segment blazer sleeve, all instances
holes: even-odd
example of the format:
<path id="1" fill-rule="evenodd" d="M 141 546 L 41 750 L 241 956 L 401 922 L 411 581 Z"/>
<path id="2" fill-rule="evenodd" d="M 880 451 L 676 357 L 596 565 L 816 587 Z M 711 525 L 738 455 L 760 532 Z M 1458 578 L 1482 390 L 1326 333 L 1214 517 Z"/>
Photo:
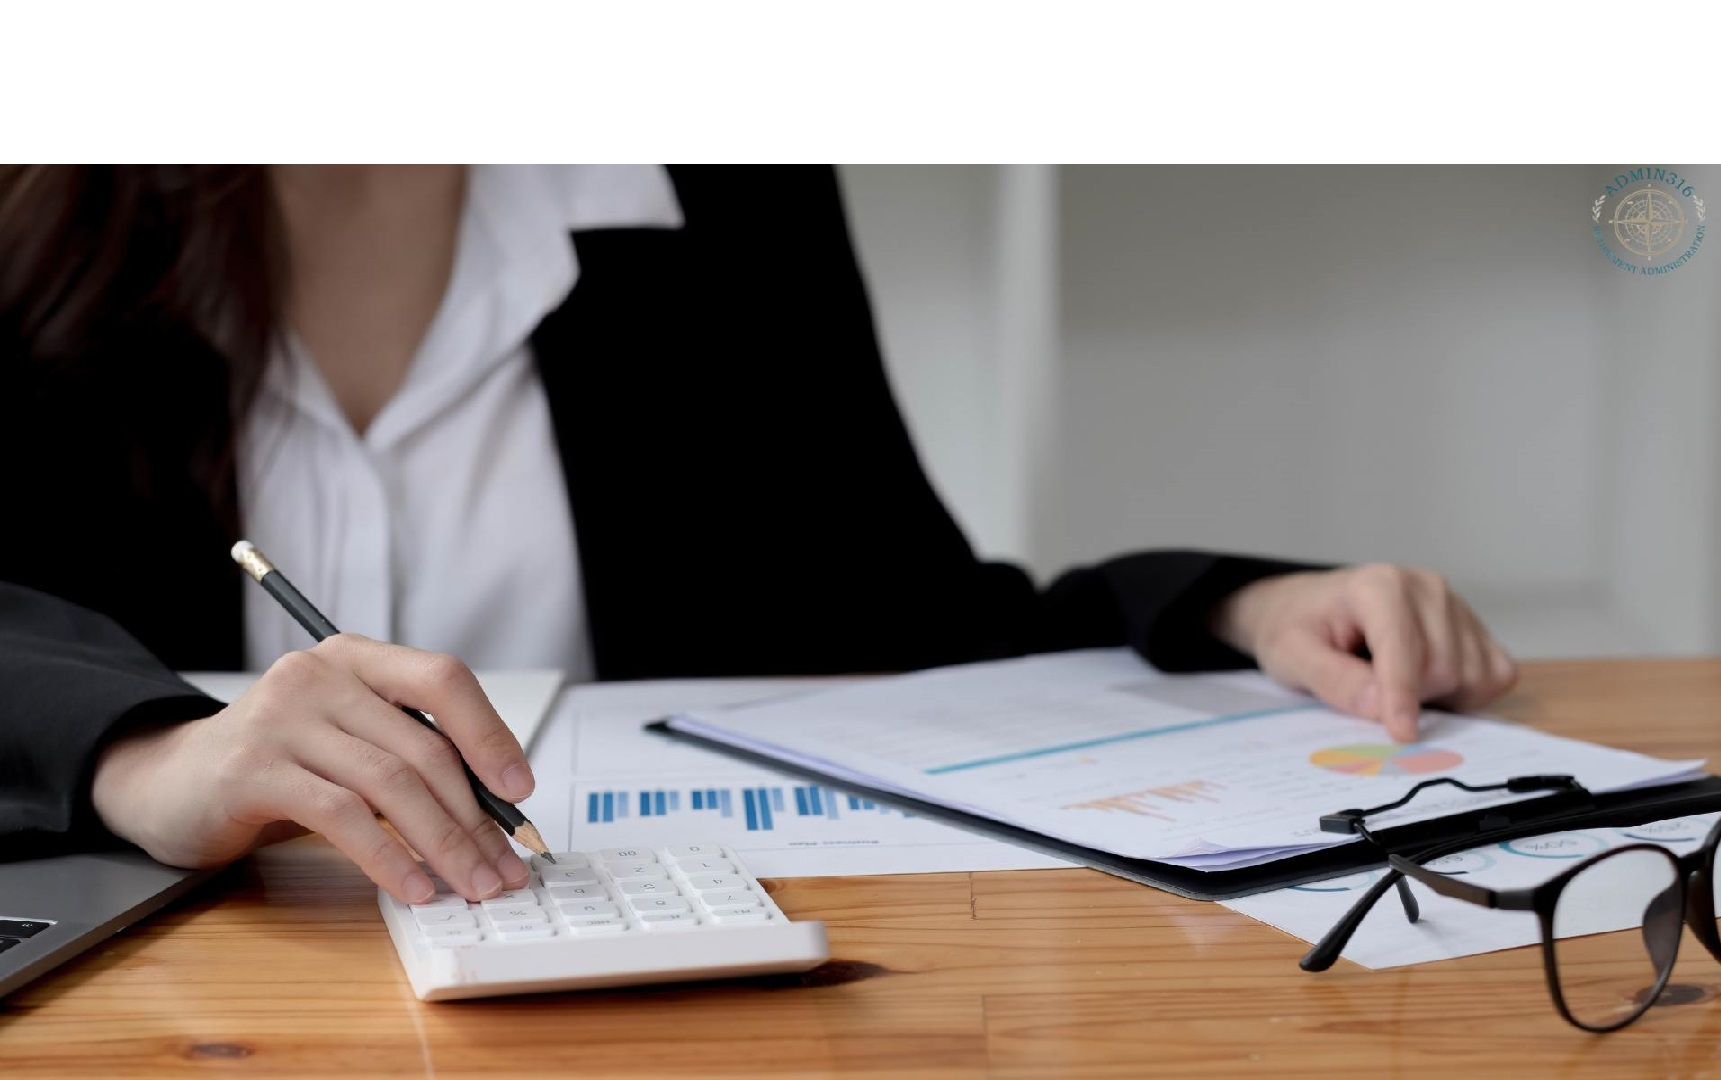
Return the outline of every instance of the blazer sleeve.
<path id="1" fill-rule="evenodd" d="M 1310 564 L 1192 550 L 1158 550 L 1122 556 L 1097 565 L 1065 572 L 1045 592 L 1042 605 L 1047 650 L 1127 645 L 1160 670 L 1178 672 L 1254 667 L 1254 660 L 1215 638 L 1208 623 L 1215 607 L 1229 595 L 1256 581 L 1283 574 L 1326 568 Z"/>
<path id="2" fill-rule="evenodd" d="M 1074 648 L 1128 645 L 1161 670 L 1186 671 L 1251 667 L 1255 661 L 1218 641 L 1209 628 L 1210 613 L 1226 596 L 1261 578 L 1322 567 L 1283 560 L 1191 550 L 1146 550 L 1069 571 L 1042 589 L 1018 566 L 980 561 L 926 475 L 889 384 L 866 288 L 834 169 L 771 174 L 797 194 L 778 201 L 797 208 L 783 263 L 795 266 L 804 292 L 793 306 L 809 320 L 796 332 L 809 339 L 821 332 L 832 345 L 823 355 L 829 367 L 827 399 L 845 402 L 844 408 L 815 410 L 821 429 L 802 432 L 797 445 L 816 446 L 836 436 L 854 469 L 796 480 L 785 488 L 832 491 L 850 520 L 825 532 L 865 534 L 865 521 L 890 522 L 890 529 L 870 537 L 866 555 L 844 561 L 850 575 L 865 561 L 881 574 L 865 588 L 883 597 L 902 593 L 938 601 L 919 610 L 912 626 L 888 617 L 875 620 L 873 633 L 903 640 L 928 637 L 910 656 L 940 662 Z"/>
<path id="3" fill-rule="evenodd" d="M 121 732 L 141 725 L 179 721 L 213 714 L 222 706 L 183 681 L 109 618 L 32 589 L 0 581 L 0 725 L 0 836 L 27 833 L 53 834 L 81 841 L 108 839 L 89 801 L 94 760 L 104 745 Z"/>

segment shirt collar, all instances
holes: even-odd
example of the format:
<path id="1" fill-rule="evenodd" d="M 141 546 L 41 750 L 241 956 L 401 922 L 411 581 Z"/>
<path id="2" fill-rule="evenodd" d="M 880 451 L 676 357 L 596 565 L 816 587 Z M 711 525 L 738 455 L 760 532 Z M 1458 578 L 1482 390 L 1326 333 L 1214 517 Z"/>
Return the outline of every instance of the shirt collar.
<path id="1" fill-rule="evenodd" d="M 455 261 L 447 290 L 400 390 L 374 420 L 364 440 L 377 447 L 395 443 L 452 403 L 518 349 L 539 322 L 564 301 L 578 277 L 578 263 L 569 232 L 619 228 L 681 228 L 685 220 L 666 169 L 660 165 L 470 165 L 467 196 L 459 231 Z M 299 412 L 350 431 L 321 374 L 293 340 L 265 372 L 264 389 L 292 403 Z"/>

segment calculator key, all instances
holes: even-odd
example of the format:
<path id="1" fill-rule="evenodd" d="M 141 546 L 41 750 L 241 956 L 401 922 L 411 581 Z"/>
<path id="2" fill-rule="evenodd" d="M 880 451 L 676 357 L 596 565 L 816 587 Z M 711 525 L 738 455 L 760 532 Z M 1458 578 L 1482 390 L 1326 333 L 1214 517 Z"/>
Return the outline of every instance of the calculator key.
<path id="1" fill-rule="evenodd" d="M 482 940 L 477 928 L 451 927 L 435 927 L 421 930 L 422 936 L 434 946 L 443 947 L 452 947 L 476 945 Z"/>
<path id="2" fill-rule="evenodd" d="M 702 903 L 711 908 L 730 906 L 758 905 L 760 899 L 748 889 L 726 889 L 700 892 L 699 897 Z"/>
<path id="3" fill-rule="evenodd" d="M 574 884 L 563 882 L 548 882 L 545 887 L 552 899 L 559 903 L 568 900 L 591 899 L 606 899 L 608 895 L 607 891 L 601 884 Z"/>
<path id="4" fill-rule="evenodd" d="M 618 879 L 663 879 L 668 877 L 667 872 L 660 866 L 654 863 L 636 863 L 611 864 L 608 869 L 612 875 Z"/>
<path id="5" fill-rule="evenodd" d="M 618 915 L 619 910 L 616 904 L 605 901 L 583 901 L 574 903 L 564 903 L 559 905 L 559 910 L 564 918 L 585 917 L 612 917 Z"/>
<path id="6" fill-rule="evenodd" d="M 517 889 L 506 891 L 492 898 L 482 901 L 483 908 L 490 909 L 525 904 L 537 906 L 538 901 L 535 893 L 529 889 Z"/>
<path id="7" fill-rule="evenodd" d="M 528 921 L 533 922 L 541 921 L 548 922 L 548 916 L 541 908 L 534 905 L 513 905 L 506 908 L 490 908 L 486 910 L 492 922 L 496 923 Z"/>
<path id="8" fill-rule="evenodd" d="M 541 856 L 533 856 L 531 862 L 540 872 L 552 871 L 559 869 L 572 869 L 583 868 L 589 866 L 589 860 L 585 854 L 577 852 L 554 852 L 553 856 L 554 862 L 549 862 Z"/>
<path id="9" fill-rule="evenodd" d="M 698 924 L 698 918 L 689 912 L 642 912 L 638 916 L 644 929 L 652 931 L 695 928 Z"/>
<path id="10" fill-rule="evenodd" d="M 744 915 L 757 912 L 764 913 L 764 908 L 758 904 L 743 904 L 735 905 L 709 906 L 707 912 L 715 919 L 730 916 Z"/>
<path id="11" fill-rule="evenodd" d="M 452 908 L 464 910 L 467 902 L 459 895 L 447 894 L 434 896 L 429 900 L 423 903 L 411 905 L 412 910 L 416 912 L 428 910 Z"/>
<path id="12" fill-rule="evenodd" d="M 652 911 L 686 912 L 691 910 L 689 903 L 685 900 L 678 896 L 643 896 L 632 898 L 631 905 L 635 911 L 642 913 Z"/>
<path id="13" fill-rule="evenodd" d="M 421 928 L 446 927 L 470 927 L 476 929 L 478 924 L 476 918 L 465 907 L 432 909 L 427 911 L 414 910 L 414 919 Z"/>
<path id="14" fill-rule="evenodd" d="M 697 874 L 689 876 L 689 881 L 693 888 L 700 891 L 717 890 L 746 889 L 746 883 L 741 877 L 731 874 Z"/>
<path id="15" fill-rule="evenodd" d="M 600 857 L 607 862 L 656 862 L 656 856 L 650 849 L 640 848 L 612 848 L 599 851 Z"/>
<path id="16" fill-rule="evenodd" d="M 651 895 L 676 895 L 678 891 L 673 884 L 665 880 L 624 880 L 617 883 L 621 893 L 628 896 Z"/>
<path id="17" fill-rule="evenodd" d="M 549 918 L 540 911 L 533 917 L 514 919 L 491 919 L 491 926 L 500 933 L 521 931 L 532 926 L 549 925 Z"/>
<path id="18" fill-rule="evenodd" d="M 727 860 L 714 857 L 706 858 L 688 859 L 679 861 L 676 866 L 686 874 L 728 874 L 734 871 L 734 865 Z"/>
<path id="19" fill-rule="evenodd" d="M 498 940 L 505 942 L 532 941 L 550 938 L 555 935 L 555 930 L 548 922 L 542 923 L 520 923 L 498 924 L 496 928 Z"/>
<path id="20" fill-rule="evenodd" d="M 670 847 L 666 849 L 670 857 L 679 861 L 694 858 L 719 857 L 723 854 L 721 845 L 713 843 L 698 843 Z"/>
<path id="21" fill-rule="evenodd" d="M 578 921 L 569 920 L 567 926 L 568 931 L 577 936 L 598 936 L 617 933 L 627 930 L 627 923 L 619 918 L 591 918 Z"/>
<path id="22" fill-rule="evenodd" d="M 541 872 L 540 880 L 546 887 L 556 884 L 595 884 L 600 882 L 600 876 L 593 867 L 579 867 L 559 868 L 551 867 Z"/>
<path id="23" fill-rule="evenodd" d="M 723 909 L 723 913 L 716 911 L 710 912 L 710 918 L 713 923 L 719 925 L 727 925 L 768 922 L 771 916 L 762 907 L 753 909 Z"/>

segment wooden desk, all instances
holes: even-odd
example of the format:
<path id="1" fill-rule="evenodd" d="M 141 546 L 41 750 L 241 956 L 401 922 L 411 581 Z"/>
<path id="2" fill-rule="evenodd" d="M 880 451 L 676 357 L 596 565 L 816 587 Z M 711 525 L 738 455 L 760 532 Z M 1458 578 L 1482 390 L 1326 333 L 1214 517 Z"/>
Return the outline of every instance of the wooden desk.
<path id="1" fill-rule="evenodd" d="M 262 852 L 197 899 L 139 927 L 0 1005 L 0 1077 L 105 1077 L 192 1073 L 223 1076 L 712 1076 L 733 1075 L 1325 1077 L 1676 1076 L 1721 1073 L 1721 970 L 1687 934 L 1678 981 L 1697 988 L 1703 1001 L 1657 1010 L 1631 1030 L 1599 1038 L 1566 1027 L 1548 1004 L 1535 951 L 1519 950 L 1397 971 L 1369 972 L 1347 965 L 1318 977 L 1296 969 L 1300 943 L 1219 906 L 1188 901 L 1085 870 L 776 882 L 772 893 L 791 915 L 826 920 L 836 962 L 814 977 L 424 1006 L 407 989 L 365 879 L 314 838 Z M 1721 757 L 1721 660 L 1533 664 L 1503 712 L 1541 727 L 1659 755 Z"/>

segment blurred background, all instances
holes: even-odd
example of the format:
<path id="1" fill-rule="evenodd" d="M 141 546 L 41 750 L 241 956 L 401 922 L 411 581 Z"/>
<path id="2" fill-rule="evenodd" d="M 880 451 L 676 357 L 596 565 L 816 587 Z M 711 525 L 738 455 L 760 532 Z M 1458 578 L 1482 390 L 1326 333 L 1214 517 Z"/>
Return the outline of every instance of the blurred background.
<path id="1" fill-rule="evenodd" d="M 1620 167 L 1300 167 L 868 166 L 842 167 L 849 209 L 896 389 L 933 479 L 982 553 L 1023 561 L 1044 579 L 1066 566 L 1142 547 L 1195 546 L 1346 562 L 1384 559 L 1443 571 L 1520 657 L 1721 652 L 1721 304 L 1721 251 L 1705 252 L 1663 277 L 1642 278 L 1615 269 L 1591 239 L 1591 205 Z M 1706 198 L 1721 170 L 1675 166 Z"/>

